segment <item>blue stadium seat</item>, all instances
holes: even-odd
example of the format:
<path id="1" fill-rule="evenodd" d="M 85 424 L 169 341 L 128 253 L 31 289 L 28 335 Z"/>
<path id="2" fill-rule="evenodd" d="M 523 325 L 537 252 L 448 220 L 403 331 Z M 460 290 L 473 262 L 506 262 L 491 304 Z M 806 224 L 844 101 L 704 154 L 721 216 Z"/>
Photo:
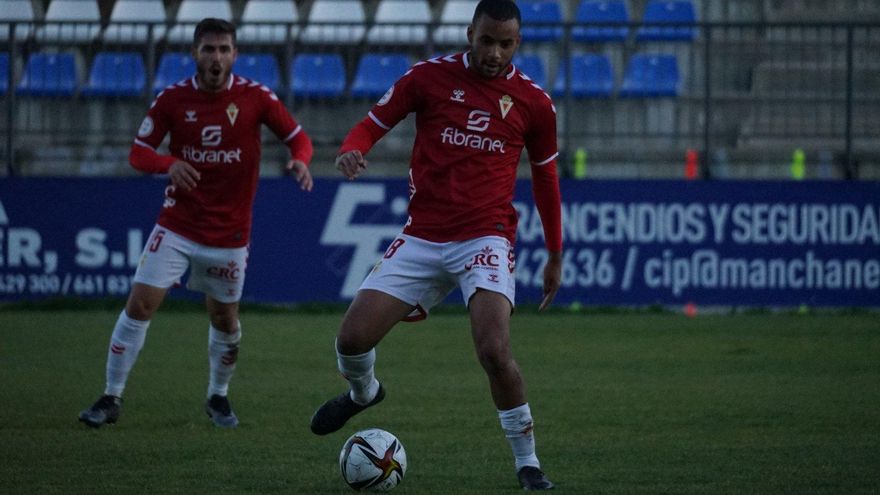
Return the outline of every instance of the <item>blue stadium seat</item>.
<path id="1" fill-rule="evenodd" d="M 609 57 L 604 54 L 592 54 L 572 55 L 570 59 L 572 69 L 570 77 L 571 81 L 571 95 L 575 98 L 607 98 L 613 96 L 614 86 L 614 77 Z M 569 62 L 563 60 L 560 65 L 556 80 L 553 89 L 554 96 L 565 96 L 566 73 Z"/>
<path id="2" fill-rule="evenodd" d="M 100 52 L 95 56 L 87 83 L 81 94 L 88 96 L 115 97 L 134 97 L 142 94 L 146 85 L 146 73 L 143 59 L 140 53 L 130 52 Z"/>
<path id="3" fill-rule="evenodd" d="M 619 95 L 625 97 L 645 98 L 650 97 L 677 96 L 679 92 L 679 74 L 676 56 L 667 54 L 635 54 L 631 58 L 626 68 L 623 83 Z"/>
<path id="4" fill-rule="evenodd" d="M 693 41 L 696 37 L 696 31 L 694 27 L 686 24 L 696 24 L 696 16 L 693 3 L 689 0 L 650 0 L 646 5 L 643 20 L 644 26 L 638 29 L 636 39 L 640 41 Z M 650 26 L 653 24 L 679 24 L 672 27 Z"/>
<path id="5" fill-rule="evenodd" d="M 8 89 L 8 82 L 10 66 L 8 53 L 2 52 L 4 53 L 0 53 L 0 94 L 5 94 Z"/>
<path id="6" fill-rule="evenodd" d="M 575 41 L 592 42 L 625 41 L 630 29 L 626 26 L 629 22 L 629 16 L 625 0 L 598 1 L 590 0 L 583 0 L 579 5 L 574 21 L 575 25 L 572 30 L 572 37 Z M 594 25 L 597 24 L 622 24 L 621 28 L 610 25 Z"/>
<path id="7" fill-rule="evenodd" d="M 277 60 L 273 54 L 242 54 L 240 53 L 233 67 L 233 73 L 263 84 L 276 93 L 282 88 L 280 70 Z"/>
<path id="8" fill-rule="evenodd" d="M 521 53 L 514 56 L 512 62 L 517 68 L 521 72 L 526 75 L 539 86 L 545 89 L 547 79 L 543 61 L 540 56 L 533 54 L 523 54 Z"/>
<path id="9" fill-rule="evenodd" d="M 366 98 L 382 96 L 411 66 L 407 55 L 386 53 L 387 54 L 365 54 L 359 62 L 351 89 L 352 96 L 356 98 Z"/>
<path id="10" fill-rule="evenodd" d="M 17 92 L 22 95 L 39 96 L 59 96 L 70 97 L 75 93 L 77 86 L 77 76 L 74 55 L 70 53 L 33 53 L 28 60 L 21 79 L 17 87 Z"/>
<path id="11" fill-rule="evenodd" d="M 190 54 L 183 52 L 166 52 L 161 56 L 153 84 L 153 92 L 158 93 L 168 86 L 193 76 L 196 71 L 195 63 Z"/>
<path id="12" fill-rule="evenodd" d="M 346 76 L 343 59 L 339 54 L 312 54 L 303 53 L 296 55 L 290 67 L 290 89 L 294 97 L 313 98 L 332 98 L 341 96 L 345 90 Z"/>
<path id="13" fill-rule="evenodd" d="M 521 33 L 523 42 L 538 41 L 557 41 L 561 39 L 562 33 L 561 25 L 563 21 L 559 3 L 555 0 L 521 0 L 519 4 L 521 11 L 522 23 Z"/>

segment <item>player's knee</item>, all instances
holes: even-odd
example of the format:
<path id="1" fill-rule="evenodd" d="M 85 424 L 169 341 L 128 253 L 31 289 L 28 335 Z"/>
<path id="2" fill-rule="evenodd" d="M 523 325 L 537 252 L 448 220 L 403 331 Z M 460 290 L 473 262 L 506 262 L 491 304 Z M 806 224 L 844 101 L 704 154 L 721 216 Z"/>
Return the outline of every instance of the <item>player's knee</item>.
<path id="1" fill-rule="evenodd" d="M 128 317 L 140 321 L 147 321 L 152 319 L 152 317 L 156 310 L 158 305 L 151 302 L 151 301 L 141 298 L 130 298 L 126 305 L 125 310 Z"/>
<path id="2" fill-rule="evenodd" d="M 505 372 L 511 367 L 513 362 L 509 352 L 499 346 L 493 345 L 485 345 L 477 347 L 477 356 L 481 365 L 488 375 L 494 375 Z"/>

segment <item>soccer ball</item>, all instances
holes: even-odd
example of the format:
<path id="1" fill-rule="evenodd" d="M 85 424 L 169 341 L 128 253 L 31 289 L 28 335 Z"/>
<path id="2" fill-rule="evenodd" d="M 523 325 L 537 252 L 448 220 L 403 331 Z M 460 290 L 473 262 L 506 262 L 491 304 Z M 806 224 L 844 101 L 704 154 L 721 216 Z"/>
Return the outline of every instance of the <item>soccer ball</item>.
<path id="1" fill-rule="evenodd" d="M 394 435 L 384 430 L 375 428 L 360 431 L 348 438 L 340 452 L 339 461 L 342 477 L 350 487 L 356 490 L 379 491 L 389 491 L 399 484 L 403 479 L 407 465 L 406 455 L 403 445 Z"/>

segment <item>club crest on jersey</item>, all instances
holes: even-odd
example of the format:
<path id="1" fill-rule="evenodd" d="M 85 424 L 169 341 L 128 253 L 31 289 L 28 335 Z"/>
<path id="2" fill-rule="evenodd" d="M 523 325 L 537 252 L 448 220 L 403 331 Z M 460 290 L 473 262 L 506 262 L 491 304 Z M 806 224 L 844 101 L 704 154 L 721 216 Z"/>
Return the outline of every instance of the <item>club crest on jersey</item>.
<path id="1" fill-rule="evenodd" d="M 234 126 L 236 120 L 239 113 L 239 109 L 234 103 L 230 103 L 226 110 L 226 113 L 229 119 L 230 124 Z"/>
<path id="2" fill-rule="evenodd" d="M 465 102 L 464 98 L 465 90 L 456 89 L 454 91 L 453 89 L 453 94 L 450 98 L 451 101 L 461 102 Z"/>
<path id="3" fill-rule="evenodd" d="M 499 101 L 501 113 L 504 120 L 512 107 L 513 106 L 513 102 L 512 98 L 508 95 L 504 95 Z"/>

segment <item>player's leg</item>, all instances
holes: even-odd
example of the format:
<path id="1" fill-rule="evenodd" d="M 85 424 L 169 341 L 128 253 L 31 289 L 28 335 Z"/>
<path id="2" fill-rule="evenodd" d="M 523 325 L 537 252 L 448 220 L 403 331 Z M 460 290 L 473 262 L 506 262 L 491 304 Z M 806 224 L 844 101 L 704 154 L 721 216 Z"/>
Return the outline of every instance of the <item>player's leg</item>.
<path id="1" fill-rule="evenodd" d="M 235 248 L 215 248 L 201 245 L 197 245 L 192 254 L 192 267 L 188 283 L 189 289 L 204 292 L 206 296 L 206 307 L 210 321 L 208 336 L 209 380 L 205 410 L 217 427 L 234 427 L 238 425 L 238 419 L 232 410 L 227 397 L 229 385 L 236 367 L 242 334 L 242 330 L 239 318 L 239 302 L 244 284 L 248 251 L 247 247 Z"/>
<path id="2" fill-rule="evenodd" d="M 121 397 L 132 369 L 143 346 L 150 321 L 164 299 L 168 289 L 175 283 L 186 270 L 188 263 L 180 238 L 156 225 L 144 249 L 125 308 L 118 317 L 111 336 L 106 360 L 106 382 L 104 394 L 88 409 L 82 411 L 79 416 L 80 421 L 92 427 L 98 427 L 106 423 L 115 423 L 118 418 L 121 405 Z"/>
<path id="3" fill-rule="evenodd" d="M 238 355 L 242 332 L 239 320 L 239 302 L 226 303 L 220 302 L 210 296 L 206 296 L 206 305 L 210 319 L 208 344 L 209 364 L 209 381 L 207 393 L 206 412 L 218 427 L 233 427 L 238 425 L 238 419 L 232 410 L 227 397 L 229 384 L 235 371 Z"/>
<path id="4" fill-rule="evenodd" d="M 375 347 L 394 326 L 411 312 L 415 306 L 383 292 L 371 289 L 361 289 L 357 294 L 345 315 L 337 335 L 336 343 L 337 367 L 349 383 L 349 390 L 323 404 L 312 417 L 310 427 L 314 434 L 324 435 L 337 431 L 353 416 L 367 408 L 379 403 L 384 397 L 384 389 L 375 376 L 374 367 L 376 356 Z"/>
<path id="5" fill-rule="evenodd" d="M 500 423 L 513 451 L 518 478 L 522 488 L 529 490 L 550 489 L 553 485 L 540 469 L 540 464 L 536 456 L 531 413 L 526 397 L 525 386 L 518 366 L 513 357 L 510 342 L 510 318 L 515 298 L 514 258 L 512 245 L 504 239 L 490 236 L 460 243 L 452 252 L 447 261 L 450 270 L 455 270 L 464 297 L 468 305 L 475 349 L 478 359 L 488 378 L 492 397 L 498 411 Z"/>
<path id="6" fill-rule="evenodd" d="M 469 307 L 473 338 L 478 359 L 488 377 L 492 396 L 497 409 L 501 426 L 513 452 L 518 479 L 523 488 L 529 490 L 541 490 L 553 488 L 553 484 L 540 469 L 540 463 L 536 455 L 533 427 L 533 421 L 526 397 L 524 383 L 518 366 L 513 357 L 510 344 L 509 327 L 511 308 L 509 300 L 502 294 L 485 290 L 477 290 L 471 299 Z"/>

